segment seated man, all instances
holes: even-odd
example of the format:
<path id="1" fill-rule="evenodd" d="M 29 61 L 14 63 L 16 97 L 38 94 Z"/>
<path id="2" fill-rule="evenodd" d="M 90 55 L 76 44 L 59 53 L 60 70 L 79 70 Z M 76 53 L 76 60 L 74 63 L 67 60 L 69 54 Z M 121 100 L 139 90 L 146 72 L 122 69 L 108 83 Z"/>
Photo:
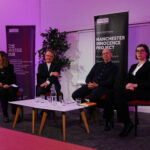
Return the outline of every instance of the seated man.
<path id="1" fill-rule="evenodd" d="M 56 85 L 55 86 L 56 92 L 58 96 L 59 91 L 60 93 L 61 86 L 59 82 L 58 78 L 60 74 L 60 67 L 57 65 L 53 63 L 54 56 L 54 52 L 52 50 L 48 49 L 46 52 L 45 57 L 45 61 L 47 62 L 40 64 L 39 63 L 38 69 L 38 73 L 37 77 L 38 82 L 37 89 L 37 96 L 44 95 L 48 92 L 49 92 L 52 84 Z"/>
<path id="2" fill-rule="evenodd" d="M 113 86 L 115 79 L 117 71 L 117 67 L 111 61 L 112 54 L 110 50 L 108 49 L 104 49 L 102 52 L 102 54 L 103 62 L 95 64 L 89 73 L 86 78 L 86 85 L 84 85 L 80 88 L 73 92 L 72 97 L 74 100 L 78 98 L 82 98 L 83 100 L 88 94 L 90 97 L 90 102 L 95 102 L 97 103 L 100 97 L 104 95 L 108 91 L 113 88 Z M 89 120 L 94 119 L 95 111 L 92 110 L 94 109 L 90 109 L 89 114 Z"/>

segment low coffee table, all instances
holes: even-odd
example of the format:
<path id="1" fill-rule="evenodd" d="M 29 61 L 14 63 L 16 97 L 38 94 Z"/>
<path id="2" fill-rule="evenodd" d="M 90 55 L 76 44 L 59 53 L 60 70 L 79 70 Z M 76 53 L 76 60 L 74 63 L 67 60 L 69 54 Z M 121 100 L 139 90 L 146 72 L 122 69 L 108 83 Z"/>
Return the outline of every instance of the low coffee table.
<path id="1" fill-rule="evenodd" d="M 54 103 L 50 103 L 49 101 L 39 98 L 34 98 L 36 99 L 25 100 L 9 102 L 11 104 L 13 104 L 18 105 L 15 118 L 13 124 L 13 128 L 15 128 L 18 117 L 20 113 L 21 108 L 22 106 L 31 107 L 32 109 L 32 133 L 34 133 L 35 129 L 35 110 L 38 109 L 42 109 L 44 111 L 43 114 L 39 131 L 39 135 L 41 135 L 45 122 L 45 121 L 47 117 L 48 111 L 54 111 L 61 112 L 62 114 L 62 120 L 63 136 L 63 140 L 66 141 L 66 113 L 75 110 L 80 110 L 81 117 L 85 126 L 85 128 L 88 134 L 90 132 L 89 129 L 86 118 L 85 114 L 84 109 L 85 108 L 92 105 L 86 105 L 80 106 L 75 103 L 69 103 L 65 104 L 58 102 Z M 97 104 L 93 103 L 92 106 L 96 105 Z"/>

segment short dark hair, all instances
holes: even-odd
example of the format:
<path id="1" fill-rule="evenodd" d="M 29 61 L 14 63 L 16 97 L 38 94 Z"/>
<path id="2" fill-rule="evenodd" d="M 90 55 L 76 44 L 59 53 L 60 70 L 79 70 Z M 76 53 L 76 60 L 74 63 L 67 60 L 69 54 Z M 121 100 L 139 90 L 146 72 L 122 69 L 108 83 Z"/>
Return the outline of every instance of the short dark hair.
<path id="1" fill-rule="evenodd" d="M 142 47 L 143 47 L 145 51 L 147 54 L 146 58 L 148 61 L 150 53 L 149 51 L 149 47 L 145 44 L 139 44 L 136 48 L 137 51 L 137 48 Z M 137 60 L 137 57 L 136 58 Z"/>

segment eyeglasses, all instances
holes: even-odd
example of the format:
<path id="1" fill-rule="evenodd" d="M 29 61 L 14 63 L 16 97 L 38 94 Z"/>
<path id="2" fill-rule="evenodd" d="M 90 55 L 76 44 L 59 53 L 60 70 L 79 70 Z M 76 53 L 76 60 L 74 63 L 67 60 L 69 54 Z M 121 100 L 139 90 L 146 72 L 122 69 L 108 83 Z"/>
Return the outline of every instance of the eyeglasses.
<path id="1" fill-rule="evenodd" d="M 144 50 L 136 50 L 136 53 L 144 53 L 146 51 Z"/>

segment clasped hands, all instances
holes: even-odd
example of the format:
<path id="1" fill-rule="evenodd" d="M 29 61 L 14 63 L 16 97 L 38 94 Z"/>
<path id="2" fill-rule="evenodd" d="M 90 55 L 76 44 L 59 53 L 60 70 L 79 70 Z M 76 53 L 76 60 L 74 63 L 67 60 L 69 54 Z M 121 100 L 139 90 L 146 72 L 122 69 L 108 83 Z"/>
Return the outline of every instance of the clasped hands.
<path id="1" fill-rule="evenodd" d="M 59 73 L 57 72 L 51 72 L 51 76 L 54 76 L 59 77 Z M 46 82 L 45 82 L 40 85 L 40 86 L 46 88 L 49 84 Z"/>
<path id="2" fill-rule="evenodd" d="M 138 87 L 138 84 L 132 83 L 127 83 L 125 87 L 125 89 L 133 91 L 136 90 L 134 89 Z"/>
<path id="3" fill-rule="evenodd" d="M 11 87 L 7 84 L 4 84 L 4 86 L 1 82 L 0 85 L 0 87 L 7 88 Z"/>
<path id="4" fill-rule="evenodd" d="M 88 84 L 88 88 L 91 89 L 98 87 L 98 84 L 95 82 L 89 82 Z"/>

